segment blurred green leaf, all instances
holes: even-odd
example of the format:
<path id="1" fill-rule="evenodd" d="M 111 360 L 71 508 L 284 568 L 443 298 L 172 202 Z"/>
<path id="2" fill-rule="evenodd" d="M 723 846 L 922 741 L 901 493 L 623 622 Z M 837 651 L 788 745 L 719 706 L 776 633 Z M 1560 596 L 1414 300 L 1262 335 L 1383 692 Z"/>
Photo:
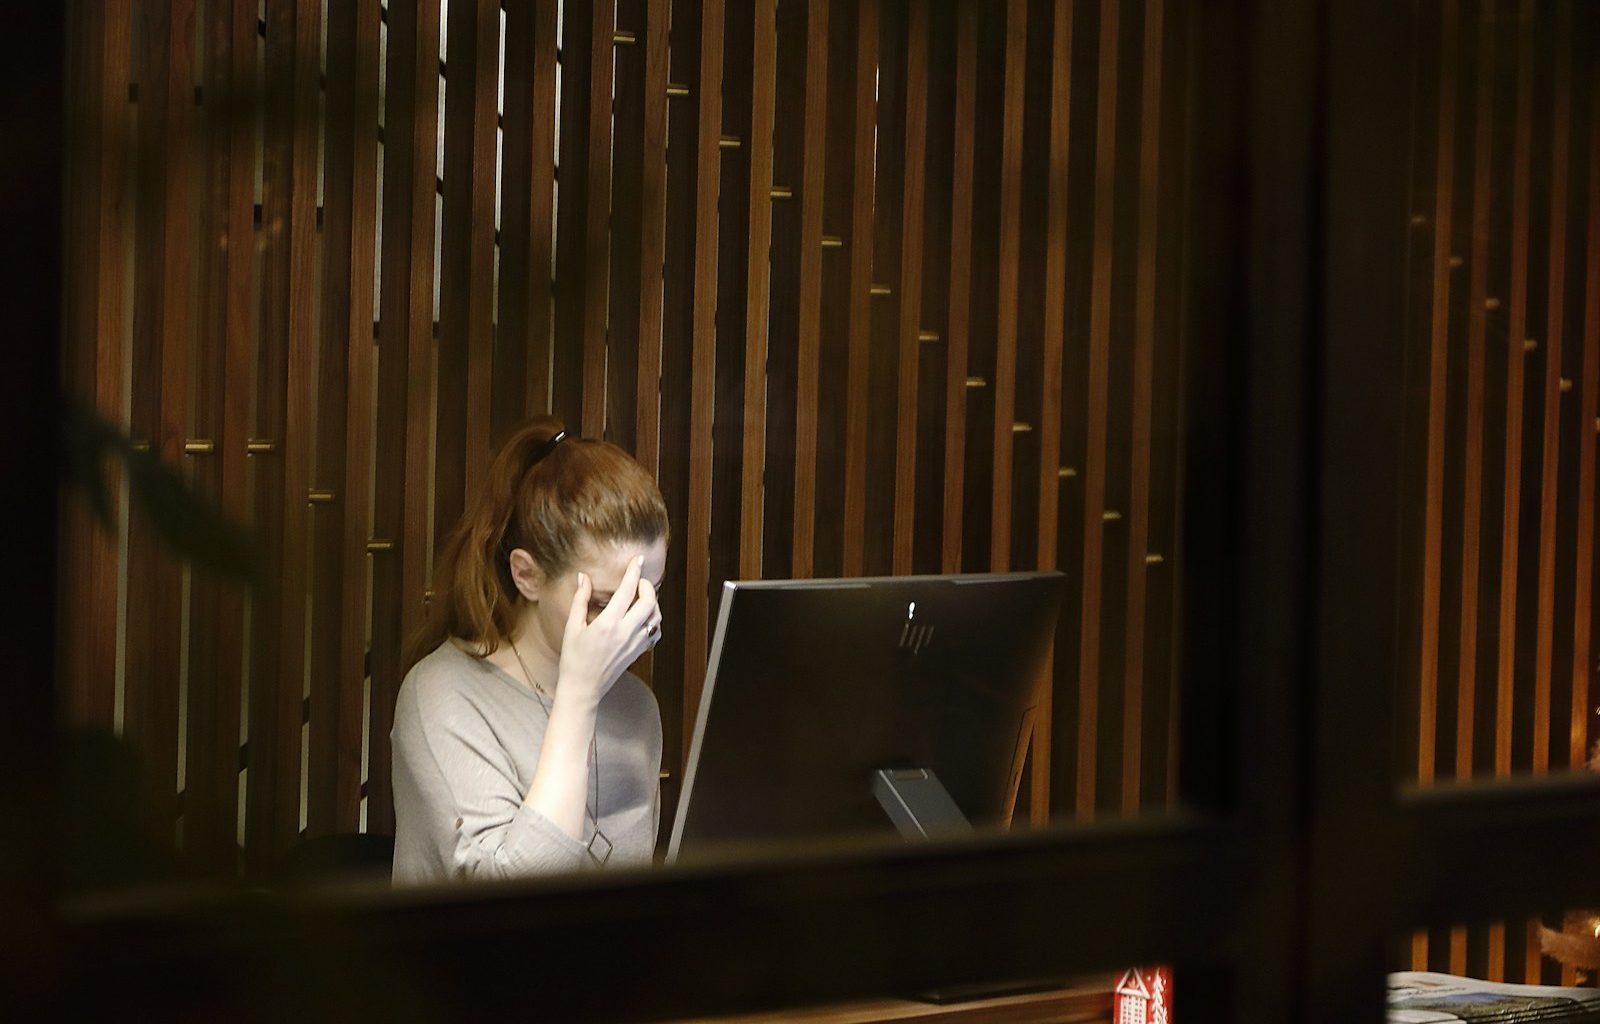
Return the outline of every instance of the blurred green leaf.
<path id="1" fill-rule="evenodd" d="M 127 473 L 131 509 L 153 531 L 160 542 L 181 559 L 223 577 L 252 586 L 261 581 L 261 561 L 258 545 L 251 531 L 229 519 L 214 499 L 195 490 L 181 473 L 161 461 L 154 453 L 136 448 L 126 434 L 77 401 L 66 402 L 66 422 L 63 434 L 63 481 L 69 491 L 80 493 L 103 528 L 112 529 L 110 497 L 105 469 L 108 460 L 119 460 Z"/>

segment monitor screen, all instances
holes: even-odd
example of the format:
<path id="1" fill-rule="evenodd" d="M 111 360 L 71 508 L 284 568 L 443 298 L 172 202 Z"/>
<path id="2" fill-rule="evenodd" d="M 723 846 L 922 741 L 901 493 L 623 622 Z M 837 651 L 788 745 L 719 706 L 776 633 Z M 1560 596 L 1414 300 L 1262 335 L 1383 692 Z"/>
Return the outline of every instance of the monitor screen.
<path id="1" fill-rule="evenodd" d="M 667 854 L 669 860 L 732 845 L 906 831 L 890 803 L 954 808 L 974 827 L 1009 822 L 1036 708 L 1047 682 L 1064 576 L 1052 572 L 725 583 L 685 776 Z M 922 780 L 901 793 L 885 795 L 885 778 Z"/>

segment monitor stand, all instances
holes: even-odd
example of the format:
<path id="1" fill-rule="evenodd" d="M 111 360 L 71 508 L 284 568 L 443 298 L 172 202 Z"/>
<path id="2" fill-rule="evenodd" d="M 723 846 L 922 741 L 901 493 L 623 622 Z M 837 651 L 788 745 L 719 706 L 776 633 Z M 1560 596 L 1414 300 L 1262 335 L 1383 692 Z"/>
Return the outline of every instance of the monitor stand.
<path id="1" fill-rule="evenodd" d="M 938 834 L 971 832 L 973 827 L 931 770 L 923 769 L 880 769 L 874 773 L 872 784 L 874 795 L 903 837 L 919 839 Z"/>
<path id="2" fill-rule="evenodd" d="M 930 769 L 880 769 L 874 773 L 872 787 L 875 796 L 903 837 L 914 839 L 973 832 L 972 825 Z M 1060 986 L 1060 980 L 1034 980 L 958 985 L 908 994 L 911 1000 L 942 1005 L 1046 990 Z"/>

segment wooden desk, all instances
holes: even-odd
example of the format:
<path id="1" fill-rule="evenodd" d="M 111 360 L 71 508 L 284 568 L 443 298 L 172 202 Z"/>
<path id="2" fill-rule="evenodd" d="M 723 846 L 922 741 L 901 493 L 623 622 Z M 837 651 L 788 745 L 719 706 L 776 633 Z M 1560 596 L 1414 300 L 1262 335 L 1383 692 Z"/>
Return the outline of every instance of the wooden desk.
<path id="1" fill-rule="evenodd" d="M 1074 986 L 1027 994 L 941 1005 L 897 999 L 843 1004 L 819 1008 L 788 1010 L 765 1014 L 700 1018 L 675 1024 L 844 1024 L 913 1024 L 924 1021 L 939 1024 L 990 1024 L 1110 1024 L 1115 977 L 1107 975 L 1084 979 Z"/>

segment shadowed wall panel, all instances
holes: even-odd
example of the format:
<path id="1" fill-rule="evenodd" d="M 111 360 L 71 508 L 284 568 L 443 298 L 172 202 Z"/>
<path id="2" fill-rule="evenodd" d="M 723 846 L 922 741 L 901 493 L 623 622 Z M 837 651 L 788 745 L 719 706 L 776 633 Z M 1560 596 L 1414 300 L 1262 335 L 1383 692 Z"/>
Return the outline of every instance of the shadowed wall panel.
<path id="1" fill-rule="evenodd" d="M 267 556 L 267 584 L 255 595 L 197 576 L 185 623 L 178 564 L 137 537 L 129 571 L 154 584 L 127 628 L 129 738 L 171 788 L 179 740 L 187 739 L 193 851 L 212 867 L 230 860 L 238 763 L 228 724 L 245 717 L 247 870 L 267 875 L 299 834 L 393 829 L 388 736 L 407 645 L 424 616 L 434 550 L 475 497 L 492 444 L 525 415 L 549 410 L 636 453 L 661 482 L 674 532 L 661 599 L 669 629 L 647 666 L 666 729 L 664 820 L 670 821 L 723 579 L 1061 567 L 1069 577 L 1053 691 L 1040 695 L 1029 778 L 1032 817 L 1164 806 L 1172 764 L 1179 473 L 1188 169 L 1188 20 L 1155 0 L 1019 0 L 928 5 L 895 0 L 565 0 L 371 0 L 330 10 L 323 58 L 319 3 L 272 0 L 260 25 L 248 3 L 198 0 L 206 86 L 199 105 L 162 100 L 159 83 L 201 73 L 181 45 L 196 29 L 153 0 L 135 8 L 151 32 L 136 52 L 115 14 L 83 16 L 73 66 L 101 150 L 80 171 L 73 232 L 93 242 L 73 280 L 97 305 L 76 320 L 72 384 L 116 414 L 118 316 L 136 322 L 135 433 L 180 464 L 189 429 L 226 448 L 198 458 L 196 481 L 252 527 Z M 75 577 L 73 622 L 96 638 L 74 670 L 74 718 L 105 721 L 116 699 L 112 676 L 92 674 L 117 642 L 114 607 Z M 241 230 L 257 241 L 205 265 L 189 316 L 188 218 L 211 246 Z M 142 167 L 131 239 L 114 218 L 118 167 Z M 129 248 L 147 253 L 125 313 L 113 272 Z M 124 141 L 133 54 L 144 71 L 136 131 Z M 178 717 L 183 630 L 189 630 L 188 720 Z M 183 401 L 191 374 L 197 394 L 192 428 Z M 198 189 L 171 167 L 195 166 Z"/>

